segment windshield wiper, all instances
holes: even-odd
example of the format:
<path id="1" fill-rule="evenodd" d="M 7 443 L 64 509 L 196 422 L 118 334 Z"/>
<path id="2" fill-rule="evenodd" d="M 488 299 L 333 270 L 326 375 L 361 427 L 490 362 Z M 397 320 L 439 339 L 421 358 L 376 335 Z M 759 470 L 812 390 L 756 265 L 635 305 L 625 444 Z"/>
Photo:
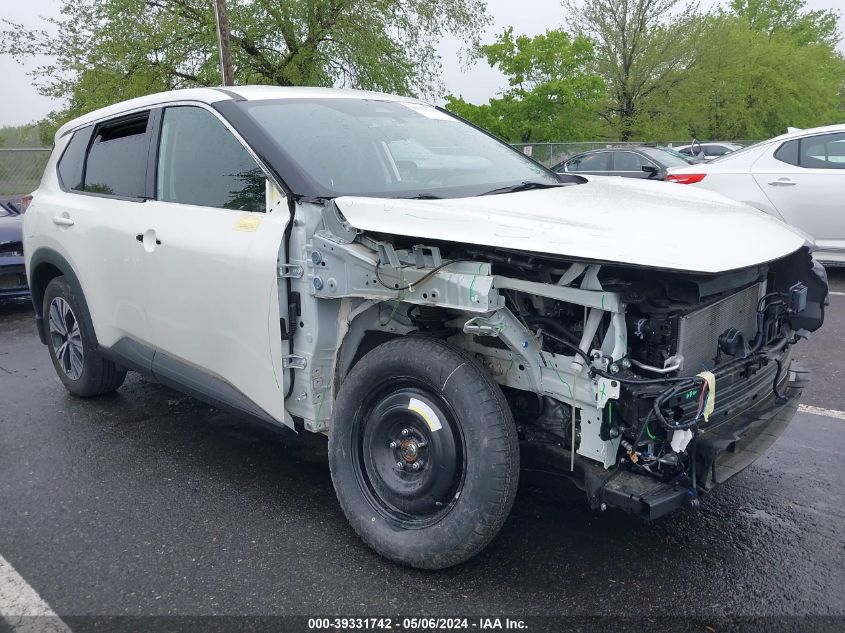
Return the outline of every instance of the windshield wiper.
<path id="1" fill-rule="evenodd" d="M 538 189 L 552 188 L 564 186 L 566 185 L 563 183 L 556 183 L 529 181 L 523 181 L 521 183 L 504 187 L 497 188 L 478 195 L 492 195 L 517 192 Z"/>
<path id="2" fill-rule="evenodd" d="M 418 200 L 433 200 L 442 199 L 441 197 L 433 194 L 427 193 L 421 193 L 411 196 L 403 197 L 403 199 Z"/>

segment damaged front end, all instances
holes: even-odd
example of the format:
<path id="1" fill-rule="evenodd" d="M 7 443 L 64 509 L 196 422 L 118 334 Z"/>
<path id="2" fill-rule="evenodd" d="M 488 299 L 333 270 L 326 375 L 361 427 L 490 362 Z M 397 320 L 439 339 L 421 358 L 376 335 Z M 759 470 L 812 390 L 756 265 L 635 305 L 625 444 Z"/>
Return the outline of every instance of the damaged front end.
<path id="1" fill-rule="evenodd" d="M 523 392 L 507 388 L 526 449 L 539 453 L 546 466 L 568 473 L 586 493 L 593 508 L 617 507 L 653 520 L 691 502 L 751 464 L 776 440 L 794 416 L 807 375 L 791 358 L 792 346 L 822 325 L 828 286 L 823 268 L 813 261 L 806 247 L 787 257 L 739 271 L 706 275 L 639 269 L 611 264 L 572 264 L 558 277 L 535 259 L 520 262 L 515 256 L 506 263 L 514 277 L 514 266 L 534 271 L 560 289 L 579 279 L 578 289 L 601 292 L 599 307 L 575 299 L 538 297 L 533 282 L 496 278 L 506 297 L 506 307 L 538 348 L 543 392 L 537 399 L 526 398 Z M 490 338 L 502 339 L 504 333 L 488 331 L 463 344 L 486 356 L 483 346 L 498 347 Z M 509 348 L 519 341 L 511 337 Z M 501 383 L 513 387 L 506 377 Z"/>
<path id="2" fill-rule="evenodd" d="M 808 245 L 772 261 L 725 272 L 698 273 L 606 262 L 594 262 L 504 248 L 430 240 L 351 229 L 336 207 L 327 204 L 318 227 L 304 227 L 299 260 L 305 274 L 294 285 L 320 299 L 341 299 L 321 304 L 324 311 L 336 305 L 334 317 L 315 319 L 304 313 L 305 328 L 297 333 L 298 345 L 312 370 L 312 385 L 301 397 L 287 401 L 289 409 L 309 430 L 324 431 L 331 425 L 332 398 L 328 397 L 361 356 L 387 338 L 410 335 L 437 337 L 474 355 L 504 391 L 513 412 L 523 449 L 573 479 L 595 508 L 616 507 L 653 519 L 693 501 L 749 464 L 773 442 L 792 418 L 807 375 L 790 358 L 792 347 L 822 325 L 828 285 L 823 268 L 812 260 Z"/>

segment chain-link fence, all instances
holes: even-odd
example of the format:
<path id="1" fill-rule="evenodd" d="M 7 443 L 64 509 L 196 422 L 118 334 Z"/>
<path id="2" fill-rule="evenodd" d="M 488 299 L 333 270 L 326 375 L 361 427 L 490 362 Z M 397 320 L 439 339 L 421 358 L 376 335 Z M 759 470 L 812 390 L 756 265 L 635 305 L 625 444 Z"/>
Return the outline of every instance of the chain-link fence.
<path id="1" fill-rule="evenodd" d="M 548 167 L 552 167 L 574 155 L 583 152 L 598 149 L 634 147 L 643 145 L 643 142 L 630 142 L 605 141 L 601 142 L 570 142 L 548 143 L 520 143 L 512 144 L 515 148 L 539 162 Z M 678 147 L 690 145 L 689 139 L 684 141 L 675 141 L 647 144 L 665 147 Z M 731 142 L 745 146 L 757 142 L 749 140 L 736 140 Z"/>
<path id="2" fill-rule="evenodd" d="M 37 188 L 51 151 L 47 149 L 6 149 L 0 148 L 0 196 L 10 197 L 15 196 L 22 196 L 28 194 Z"/>

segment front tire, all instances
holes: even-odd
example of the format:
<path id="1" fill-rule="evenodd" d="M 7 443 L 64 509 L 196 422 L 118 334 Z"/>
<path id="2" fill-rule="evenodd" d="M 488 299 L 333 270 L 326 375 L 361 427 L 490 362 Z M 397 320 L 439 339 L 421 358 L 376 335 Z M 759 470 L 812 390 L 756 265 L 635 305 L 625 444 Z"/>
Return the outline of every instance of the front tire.
<path id="1" fill-rule="evenodd" d="M 354 530 L 376 552 L 396 562 L 418 568 L 439 569 L 459 564 L 481 551 L 497 534 L 511 510 L 519 476 L 519 451 L 515 423 L 501 389 L 471 356 L 438 340 L 408 337 L 385 342 L 364 356 L 344 380 L 337 397 L 329 440 L 329 460 L 333 482 L 341 507 Z"/>
<path id="2" fill-rule="evenodd" d="M 111 392 L 121 387 L 127 373 L 95 351 L 93 328 L 87 318 L 84 300 L 62 276 L 50 280 L 45 291 L 43 305 L 44 325 L 49 350 L 57 375 L 70 393 L 80 397 L 91 397 Z"/>

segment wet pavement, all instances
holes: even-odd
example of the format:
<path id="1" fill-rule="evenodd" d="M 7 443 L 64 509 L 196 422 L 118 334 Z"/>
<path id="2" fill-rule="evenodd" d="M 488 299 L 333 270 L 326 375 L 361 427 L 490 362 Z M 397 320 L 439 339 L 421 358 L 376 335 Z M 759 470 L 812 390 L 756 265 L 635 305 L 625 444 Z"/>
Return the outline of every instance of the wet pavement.
<path id="1" fill-rule="evenodd" d="M 563 481 L 524 471 L 515 507 L 501 533 L 481 555 L 456 569 L 426 573 L 401 568 L 374 555 L 349 529 L 333 494 L 322 436 L 297 436 L 248 424 L 131 374 L 118 393 L 86 402 L 66 395 L 34 330 L 31 311 L 25 306 L 0 308 L 0 553 L 59 615 L 217 615 L 221 614 L 376 615 L 626 615 L 718 617 L 740 615 L 845 615 L 845 420 L 802 412 L 764 458 L 703 500 L 700 511 L 687 510 L 651 524 L 612 510 L 598 515 L 588 510 L 583 494 Z M 827 325 L 797 353 L 815 371 L 815 381 L 802 402 L 845 411 L 843 352 L 845 345 L 845 296 L 832 296 Z M 845 292 L 845 274 L 833 275 L 833 288 Z"/>

